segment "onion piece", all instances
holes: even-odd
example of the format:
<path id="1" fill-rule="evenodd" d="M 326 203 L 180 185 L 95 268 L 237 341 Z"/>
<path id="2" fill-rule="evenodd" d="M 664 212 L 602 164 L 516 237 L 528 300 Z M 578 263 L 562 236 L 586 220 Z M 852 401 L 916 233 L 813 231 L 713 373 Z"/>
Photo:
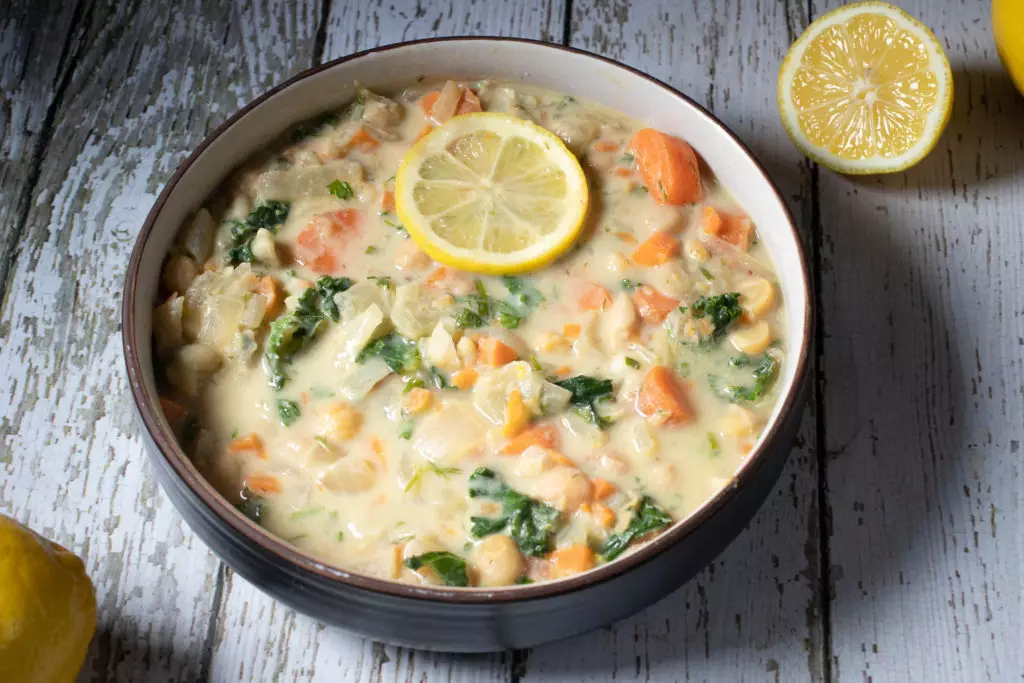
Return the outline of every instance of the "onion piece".
<path id="1" fill-rule="evenodd" d="M 433 122 L 439 125 L 443 124 L 449 120 L 454 114 L 457 109 L 462 96 L 462 88 L 455 82 L 450 80 L 445 83 L 440 92 L 439 96 L 431 109 L 430 117 Z"/>

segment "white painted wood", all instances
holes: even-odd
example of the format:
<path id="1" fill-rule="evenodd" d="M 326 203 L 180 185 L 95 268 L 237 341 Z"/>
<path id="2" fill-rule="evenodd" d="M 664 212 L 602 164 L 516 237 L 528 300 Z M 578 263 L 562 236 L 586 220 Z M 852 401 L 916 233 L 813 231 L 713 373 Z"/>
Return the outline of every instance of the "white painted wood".
<path id="1" fill-rule="evenodd" d="M 601 631 L 533 650 L 525 662 L 525 680 L 541 683 L 588 681 L 821 681 L 822 638 L 818 588 L 818 527 L 814 416 L 809 410 L 801 431 L 802 445 L 794 451 L 775 491 L 751 525 L 714 564 L 673 595 L 639 615 Z M 788 27 L 804 21 L 799 7 L 789 10 L 782 3 L 762 3 L 758 11 L 748 2 L 680 2 L 669 0 L 645 3 L 573 1 L 571 44 L 623 61 L 672 84 L 717 115 L 751 146 L 776 180 L 798 218 L 809 209 L 809 176 L 800 156 L 786 138 L 775 112 L 775 74 L 790 39 Z M 735 188 L 741 202 L 743 188 Z"/>
<path id="2" fill-rule="evenodd" d="M 225 588 L 225 600 L 219 618 L 210 680 L 258 682 L 273 680 L 303 681 L 324 680 L 335 682 L 440 681 L 478 683 L 509 680 L 514 662 L 510 654 L 470 656 L 423 653 L 379 644 L 318 623 L 281 606 L 233 573 Z M 506 35 L 536 38 L 560 37 L 564 11 L 561 1 L 534 2 L 529 0 L 495 3 L 484 0 L 463 0 L 441 4 L 388 0 L 367 3 L 333 2 L 330 8 L 323 61 L 377 45 L 440 35 Z"/>
<path id="3" fill-rule="evenodd" d="M 192 681 L 204 677 L 209 626 L 218 562 L 189 531 L 149 474 L 127 391 L 119 333 L 120 297 L 127 260 L 136 234 L 159 189 L 181 157 L 196 145 L 206 131 L 246 100 L 311 59 L 318 3 L 308 3 L 305 12 L 292 1 L 251 3 L 242 8 L 226 2 L 222 13 L 200 0 L 178 3 L 97 3 L 83 14 L 71 79 L 58 111 L 11 275 L 12 288 L 0 316 L 0 509 L 84 556 L 99 597 L 99 628 L 80 681 Z M 32 44 L 52 39 L 48 19 L 29 25 Z"/>
<path id="4" fill-rule="evenodd" d="M 1024 674 L 1024 572 L 1024 490 L 1021 445 L 1024 435 L 1024 261 L 1024 101 L 1001 70 L 991 38 L 988 3 L 911 0 L 898 3 L 932 28 L 948 53 L 954 71 L 955 99 L 952 121 L 940 145 L 917 168 L 892 176 L 853 180 L 821 169 L 819 182 L 823 247 L 821 302 L 824 313 L 825 425 L 830 516 L 832 676 L 837 681 L 1019 682 Z"/>

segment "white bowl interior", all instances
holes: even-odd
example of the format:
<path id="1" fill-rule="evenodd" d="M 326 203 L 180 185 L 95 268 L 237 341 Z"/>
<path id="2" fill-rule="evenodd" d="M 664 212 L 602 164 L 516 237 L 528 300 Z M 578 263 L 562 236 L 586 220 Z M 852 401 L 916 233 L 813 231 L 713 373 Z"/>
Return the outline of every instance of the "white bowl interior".
<path id="1" fill-rule="evenodd" d="M 736 140 L 696 106 L 656 83 L 610 62 L 555 47 L 532 43 L 489 39 L 472 39 L 411 44 L 369 53 L 333 66 L 283 88 L 241 116 L 201 153 L 169 194 L 142 254 L 134 308 L 139 357 L 149 398 L 156 404 L 157 396 L 150 349 L 151 317 L 162 261 L 179 228 L 236 166 L 296 123 L 347 103 L 354 95 L 354 81 L 385 92 L 404 88 L 420 76 L 466 79 L 496 78 L 525 82 L 602 104 L 648 125 L 684 138 L 694 147 L 720 181 L 751 216 L 777 270 L 786 312 L 786 359 L 779 379 L 783 396 L 793 390 L 804 331 L 808 325 L 808 296 L 797 238 L 785 208 L 765 175 Z M 784 401 L 778 401 L 769 424 L 779 419 Z"/>

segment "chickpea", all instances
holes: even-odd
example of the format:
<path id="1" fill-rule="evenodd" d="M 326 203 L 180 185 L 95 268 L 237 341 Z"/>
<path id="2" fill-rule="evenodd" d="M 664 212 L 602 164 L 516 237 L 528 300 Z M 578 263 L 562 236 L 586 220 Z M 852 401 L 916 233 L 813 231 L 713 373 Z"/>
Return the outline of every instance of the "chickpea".
<path id="1" fill-rule="evenodd" d="M 606 267 L 608 271 L 613 274 L 622 274 L 629 266 L 628 260 L 621 252 L 612 252 L 608 255 Z"/>
<path id="2" fill-rule="evenodd" d="M 771 328 L 766 321 L 762 320 L 750 326 L 736 330 L 729 335 L 729 342 L 739 351 L 748 355 L 763 353 L 769 346 L 772 340 Z"/>
<path id="3" fill-rule="evenodd" d="M 775 305 L 775 288 L 766 278 L 757 277 L 739 284 L 736 288 L 740 295 L 739 303 L 743 309 L 755 319 L 762 317 L 773 309 Z"/>
<path id="4" fill-rule="evenodd" d="M 188 289 L 194 279 L 198 276 L 199 268 L 195 261 L 188 256 L 176 255 L 169 259 L 164 268 L 162 279 L 163 283 L 167 289 L 178 294 L 184 294 Z"/>
<path id="5" fill-rule="evenodd" d="M 321 434 L 332 441 L 342 442 L 351 439 L 359 432 L 363 419 L 362 413 L 349 403 L 344 401 L 336 401 L 325 406 L 321 420 Z"/>
<path id="6" fill-rule="evenodd" d="M 736 405 L 730 405 L 725 414 L 720 420 L 720 428 L 723 434 L 734 436 L 752 436 L 756 431 L 757 425 L 755 417 L 751 411 Z"/>
<path id="7" fill-rule="evenodd" d="M 498 533 L 484 538 L 474 549 L 472 555 L 472 562 L 476 571 L 479 585 L 487 587 L 510 585 L 523 575 L 525 568 L 525 563 L 517 545 L 510 537 Z"/>
<path id="8" fill-rule="evenodd" d="M 592 488 L 590 481 L 579 469 L 567 467 L 559 467 L 543 473 L 532 483 L 533 493 L 536 497 L 564 512 L 571 514 L 591 498 Z"/>

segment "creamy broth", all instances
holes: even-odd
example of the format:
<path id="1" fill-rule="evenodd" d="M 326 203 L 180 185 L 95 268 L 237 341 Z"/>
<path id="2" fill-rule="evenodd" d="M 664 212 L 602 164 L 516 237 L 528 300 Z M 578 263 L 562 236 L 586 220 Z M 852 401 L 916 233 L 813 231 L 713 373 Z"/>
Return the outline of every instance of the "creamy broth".
<path id="1" fill-rule="evenodd" d="M 422 98 L 444 84 L 421 82 L 390 99 L 365 91 L 347 108 L 298 127 L 233 175 L 182 230 L 161 274 L 165 297 L 155 310 L 155 339 L 165 413 L 194 462 L 222 494 L 269 531 L 320 560 L 379 577 L 412 583 L 493 586 L 563 578 L 630 552 L 727 486 L 758 438 L 778 397 L 774 381 L 783 358 L 782 302 L 770 259 L 740 205 L 704 170 L 699 200 L 673 205 L 647 186 L 629 142 L 643 125 L 598 105 L 516 83 L 464 83 L 459 107 L 479 97 L 480 108 L 527 118 L 556 133 L 582 161 L 591 196 L 586 230 L 571 251 L 539 271 L 511 277 L 484 276 L 439 265 L 419 250 L 400 225 L 393 206 L 393 177 L 410 145 L 437 124 L 426 113 Z"/>

